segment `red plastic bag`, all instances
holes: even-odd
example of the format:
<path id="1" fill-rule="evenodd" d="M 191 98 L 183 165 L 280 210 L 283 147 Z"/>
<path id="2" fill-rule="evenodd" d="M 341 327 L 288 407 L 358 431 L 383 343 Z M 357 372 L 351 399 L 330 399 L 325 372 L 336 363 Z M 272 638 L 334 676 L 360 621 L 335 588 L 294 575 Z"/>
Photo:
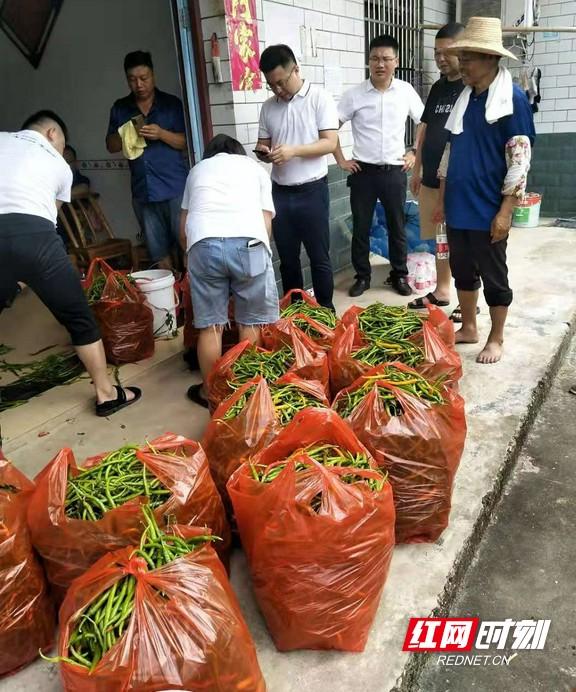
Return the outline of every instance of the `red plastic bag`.
<path id="1" fill-rule="evenodd" d="M 26 509 L 34 489 L 34 484 L 5 459 L 0 451 L 0 676 L 13 672 L 34 660 L 38 655 L 39 649 L 50 649 L 55 631 L 55 613 L 53 605 L 47 596 L 47 585 L 43 571 L 33 551 L 26 523 Z"/>
<path id="2" fill-rule="evenodd" d="M 298 313 L 286 319 L 303 331 L 317 344 L 328 350 L 332 345 L 334 338 L 334 330 L 307 315 Z M 288 307 L 295 301 L 302 302 L 314 308 L 321 307 L 317 301 L 306 291 L 299 289 L 292 289 L 285 294 L 279 304 L 281 316 L 284 309 Z M 306 326 L 298 325 L 299 320 L 307 324 Z M 264 329 L 264 335 L 267 329 Z"/>
<path id="3" fill-rule="evenodd" d="M 289 346 L 293 351 L 295 360 L 287 372 L 293 373 L 303 379 L 319 381 L 328 393 L 329 383 L 329 372 L 327 356 L 326 352 L 309 339 L 305 334 L 289 323 L 285 332 L 273 325 L 269 328 L 267 341 L 268 349 L 259 348 L 260 351 L 276 351 L 285 346 Z M 207 389 L 212 412 L 234 391 L 228 383 L 234 380 L 232 367 L 234 363 L 246 350 L 253 347 L 249 341 L 242 341 L 222 356 L 215 364 L 207 379 Z"/>
<path id="4" fill-rule="evenodd" d="M 407 393 L 382 376 L 346 421 L 358 438 L 369 450 L 380 467 L 388 472 L 393 491 L 396 514 L 396 543 L 434 542 L 448 525 L 453 483 L 463 451 L 467 429 L 463 398 L 450 387 L 442 387 L 445 404 L 433 404 Z M 403 414 L 398 416 L 389 415 L 377 393 L 376 384 L 394 393 L 403 408 Z M 338 394 L 333 403 L 333 407 L 336 411 L 347 393 L 355 390 L 365 382 L 363 375 L 349 387 Z M 385 367 L 379 366 L 368 371 L 364 376 L 372 376 L 384 372 Z M 395 367 L 408 373 L 416 371 L 400 363 L 393 363 Z"/>
<path id="5" fill-rule="evenodd" d="M 152 692 L 172 690 L 242 690 L 248 692 L 265 692 L 265 684 L 259 667 L 253 642 L 223 567 L 211 546 L 207 545 L 158 569 L 149 571 L 141 558 L 131 557 L 132 548 L 127 548 L 105 555 L 71 585 L 60 611 L 61 632 L 59 646 L 59 656 L 67 656 L 70 635 L 81 612 L 105 590 L 129 573 L 137 580 L 134 610 L 125 633 L 101 659 L 92 673 L 82 666 L 63 662 L 60 668 L 65 692 Z M 180 531 L 185 537 L 188 526 Z"/>
<path id="6" fill-rule="evenodd" d="M 180 296 L 180 304 L 184 312 L 183 342 L 186 349 L 192 348 L 196 349 L 198 338 L 199 330 L 194 327 L 193 309 L 189 281 L 186 273 L 183 278 L 178 282 L 176 288 Z M 229 324 L 223 331 L 222 342 L 223 340 L 223 353 L 234 345 L 238 343 L 238 329 L 234 321 L 234 314 L 233 297 L 229 302 L 229 308 L 228 312 L 229 320 Z"/>
<path id="7" fill-rule="evenodd" d="M 241 386 L 235 393 L 219 405 L 207 427 L 202 440 L 202 446 L 205 451 L 215 483 L 228 509 L 228 499 L 226 484 L 232 474 L 248 457 L 253 455 L 270 443 L 283 428 L 277 417 L 268 384 L 262 377 L 257 377 Z M 291 372 L 277 380 L 277 385 L 292 385 L 317 398 L 321 406 L 330 407 L 324 388 L 319 382 L 303 380 Z M 256 388 L 247 401 L 242 411 L 233 419 L 225 419 L 226 414 L 252 387 Z"/>
<path id="8" fill-rule="evenodd" d="M 288 371 L 305 380 L 314 380 L 320 382 L 324 387 L 327 393 L 329 392 L 329 368 L 327 356 L 324 350 L 318 346 L 315 342 L 288 320 L 280 320 L 266 328 L 264 343 L 266 349 L 274 351 L 286 346 L 290 347 L 294 351 L 296 358 L 296 364 Z"/>
<path id="9" fill-rule="evenodd" d="M 362 337 L 358 324 L 357 315 L 347 317 L 337 329 L 333 347 L 329 355 L 331 389 L 333 397 L 341 390 L 351 385 L 359 377 L 374 367 L 353 358 L 351 354 L 369 343 Z M 422 330 L 408 339 L 422 348 L 425 354 L 423 362 L 415 368 L 417 372 L 432 380 L 443 378 L 447 384 L 456 385 L 462 374 L 462 368 L 460 356 L 453 348 L 448 347 L 440 337 L 436 327 L 427 321 L 423 325 Z"/>
<path id="10" fill-rule="evenodd" d="M 320 307 L 320 304 L 307 291 L 296 288 L 288 291 L 285 294 L 279 301 L 279 307 L 281 311 L 296 301 L 302 301 L 313 307 Z"/>
<path id="11" fill-rule="evenodd" d="M 326 468 L 312 461 L 310 470 L 296 473 L 294 461 L 290 461 L 276 479 L 266 484 L 255 481 L 249 463 L 244 463 L 231 477 L 228 487 L 253 580 L 256 597 L 276 646 L 281 651 L 303 648 L 360 651 L 364 649 L 387 575 L 394 544 L 394 507 L 390 485 L 386 482 L 381 492 L 373 492 L 364 484 L 347 484 L 340 481 L 338 468 Z M 355 453 L 369 454 L 347 425 L 332 410 L 308 409 L 299 413 L 271 444 L 253 458 L 255 464 L 269 465 L 284 460 L 297 450 L 316 444 L 331 443 Z M 311 509 L 310 500 L 322 491 L 322 504 L 318 514 Z M 364 478 L 374 477 L 374 471 L 357 471 Z M 303 453 L 301 459 L 310 459 Z"/>
<path id="12" fill-rule="evenodd" d="M 88 289 L 99 274 L 107 276 L 101 299 L 91 305 L 98 323 L 108 362 L 113 364 L 132 363 L 152 356 L 155 348 L 152 311 L 145 303 L 145 297 L 128 279 L 125 273 L 113 270 L 104 260 L 97 258 L 92 261 L 84 285 Z"/>
<path id="13" fill-rule="evenodd" d="M 334 340 L 335 334 L 334 330 L 304 314 L 296 313 L 293 316 L 281 319 L 273 325 L 275 329 L 286 332 L 288 329 L 288 325 L 292 325 L 296 328 L 305 333 L 308 338 L 318 346 L 326 350 L 331 348 Z M 270 340 L 273 338 L 271 332 L 274 332 L 268 325 L 262 329 L 263 344 L 266 348 Z"/>
<path id="14" fill-rule="evenodd" d="M 79 576 L 103 555 L 118 548 L 137 543 L 141 534 L 141 509 L 139 500 L 130 501 L 105 513 L 101 519 L 94 521 L 70 518 L 65 515 L 65 504 L 68 474 L 77 475 L 78 469 L 72 451 L 65 447 L 36 477 L 36 489 L 28 511 L 28 520 L 33 544 L 43 558 L 48 578 L 58 599 L 62 599 L 72 580 Z M 155 453 L 146 445 L 137 455 L 140 460 L 172 493 L 167 502 L 155 509 L 156 520 L 162 523 L 170 517 L 183 524 L 209 525 L 214 534 L 224 539 L 218 548 L 225 559 L 230 542 L 229 529 L 221 500 L 210 474 L 205 454 L 198 443 L 176 435 L 169 433 L 149 443 Z M 96 466 L 107 454 L 103 454 L 87 459 L 83 467 Z M 186 454 L 184 458 L 167 454 L 181 450 Z"/>

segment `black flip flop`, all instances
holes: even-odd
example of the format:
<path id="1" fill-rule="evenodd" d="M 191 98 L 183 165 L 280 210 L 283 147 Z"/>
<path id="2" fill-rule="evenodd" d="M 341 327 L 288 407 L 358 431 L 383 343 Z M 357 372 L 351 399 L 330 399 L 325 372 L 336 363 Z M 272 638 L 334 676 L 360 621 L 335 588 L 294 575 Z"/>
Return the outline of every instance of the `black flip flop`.
<path id="1" fill-rule="evenodd" d="M 135 403 L 141 398 L 142 392 L 140 388 L 136 387 L 127 387 L 123 388 L 114 384 L 114 386 L 118 394 L 116 399 L 101 403 L 96 405 L 96 415 L 100 417 L 106 417 L 111 415 L 122 409 Z M 126 398 L 126 389 L 134 394 L 134 398 L 130 400 Z"/>
<path id="2" fill-rule="evenodd" d="M 459 324 L 462 323 L 462 318 L 460 305 L 458 305 L 452 312 L 449 319 L 455 323 Z M 480 307 L 477 306 L 476 311 L 476 315 L 480 315 Z"/>
<path id="3" fill-rule="evenodd" d="M 201 394 L 202 385 L 202 384 L 191 385 L 187 391 L 187 396 L 191 401 L 204 408 L 209 409 L 209 403 L 207 399 Z"/>
<path id="4" fill-rule="evenodd" d="M 429 292 L 426 296 L 417 298 L 409 303 L 408 303 L 407 307 L 410 309 L 425 309 L 429 303 L 430 304 L 440 307 L 445 307 L 449 305 L 449 301 L 441 300 L 437 299 L 433 293 Z"/>
<path id="5" fill-rule="evenodd" d="M 576 395 L 576 385 L 574 385 L 568 390 L 568 394 L 569 393 L 573 395 Z"/>

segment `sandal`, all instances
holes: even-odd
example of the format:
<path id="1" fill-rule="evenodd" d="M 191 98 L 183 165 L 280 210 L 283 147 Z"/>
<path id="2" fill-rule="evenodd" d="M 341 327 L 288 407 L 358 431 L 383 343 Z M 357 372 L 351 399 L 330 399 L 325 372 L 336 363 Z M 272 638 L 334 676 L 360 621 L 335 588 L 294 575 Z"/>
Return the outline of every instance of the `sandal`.
<path id="1" fill-rule="evenodd" d="M 127 387 L 123 388 L 114 384 L 114 386 L 118 394 L 116 399 L 104 402 L 96 405 L 96 415 L 100 417 L 106 417 L 111 415 L 122 409 L 135 403 L 141 398 L 142 392 L 140 388 L 136 387 Z M 134 394 L 134 399 L 128 400 L 126 396 L 126 389 Z"/>
<path id="2" fill-rule="evenodd" d="M 449 319 L 451 320 L 455 323 L 462 323 L 462 317 L 461 308 L 459 304 L 452 312 Z M 476 311 L 476 315 L 480 315 L 480 309 L 477 305 Z"/>
<path id="3" fill-rule="evenodd" d="M 571 395 L 576 395 L 576 385 L 573 385 L 573 386 L 569 388 L 568 393 L 573 394 Z"/>
<path id="4" fill-rule="evenodd" d="M 425 309 L 429 304 L 434 305 L 440 307 L 445 307 L 449 305 L 449 301 L 439 300 L 433 293 L 429 292 L 426 296 L 419 297 L 407 304 L 408 309 Z"/>
<path id="5" fill-rule="evenodd" d="M 204 408 L 209 409 L 209 403 L 207 399 L 201 394 L 202 387 L 202 383 L 190 386 L 187 392 L 187 396 L 191 401 Z"/>

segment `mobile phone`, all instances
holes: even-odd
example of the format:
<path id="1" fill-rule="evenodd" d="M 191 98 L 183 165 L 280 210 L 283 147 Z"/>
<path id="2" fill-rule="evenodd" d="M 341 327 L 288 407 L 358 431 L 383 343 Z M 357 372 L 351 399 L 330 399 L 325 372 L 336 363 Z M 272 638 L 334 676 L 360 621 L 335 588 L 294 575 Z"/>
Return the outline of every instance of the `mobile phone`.
<path id="1" fill-rule="evenodd" d="M 266 152 L 259 150 L 255 149 L 251 150 L 256 154 L 266 158 L 270 156 L 270 152 Z"/>
<path id="2" fill-rule="evenodd" d="M 257 239 L 252 239 L 247 242 L 247 247 L 249 248 L 256 247 L 262 244 L 262 241 L 261 241 Z"/>
<path id="3" fill-rule="evenodd" d="M 140 114 L 131 118 L 131 121 L 135 128 L 137 132 L 146 124 L 146 119 L 144 115 Z"/>

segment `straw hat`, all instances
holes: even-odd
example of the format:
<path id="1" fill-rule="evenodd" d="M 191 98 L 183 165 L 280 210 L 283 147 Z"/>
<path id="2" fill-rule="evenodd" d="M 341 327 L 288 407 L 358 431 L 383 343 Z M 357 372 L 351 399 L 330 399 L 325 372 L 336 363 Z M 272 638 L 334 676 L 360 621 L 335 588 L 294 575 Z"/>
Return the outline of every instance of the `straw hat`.
<path id="1" fill-rule="evenodd" d="M 517 60 L 518 58 L 504 47 L 502 43 L 502 33 L 501 22 L 499 18 L 483 17 L 471 17 L 468 22 L 461 36 L 446 52 L 452 53 L 462 51 L 468 51 L 505 57 Z"/>

